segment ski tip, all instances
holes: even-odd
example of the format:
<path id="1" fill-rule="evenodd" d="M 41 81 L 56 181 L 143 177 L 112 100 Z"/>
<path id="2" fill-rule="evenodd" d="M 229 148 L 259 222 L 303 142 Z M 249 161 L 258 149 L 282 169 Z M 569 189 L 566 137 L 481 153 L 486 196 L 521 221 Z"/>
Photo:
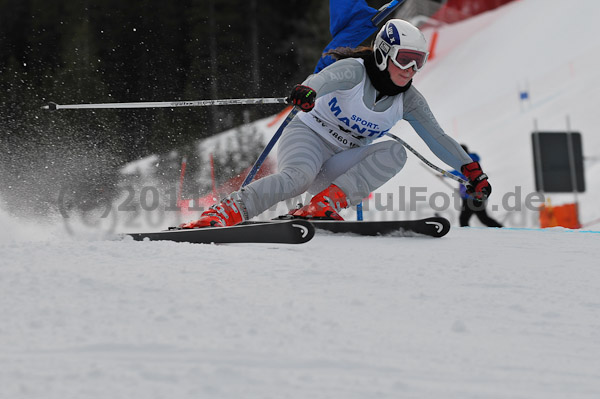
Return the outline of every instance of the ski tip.
<path id="1" fill-rule="evenodd" d="M 304 243 L 310 241 L 314 237 L 315 233 L 315 228 L 313 224 L 306 220 L 298 219 L 291 219 L 293 220 L 288 220 L 282 223 L 289 223 L 292 227 L 296 229 L 299 238 L 298 243 Z"/>
<path id="2" fill-rule="evenodd" d="M 446 235 L 450 231 L 451 225 L 450 221 L 443 217 L 435 216 L 437 217 L 432 217 L 424 219 L 423 220 L 424 223 L 429 226 L 431 233 L 430 235 L 434 237 L 442 237 Z"/>

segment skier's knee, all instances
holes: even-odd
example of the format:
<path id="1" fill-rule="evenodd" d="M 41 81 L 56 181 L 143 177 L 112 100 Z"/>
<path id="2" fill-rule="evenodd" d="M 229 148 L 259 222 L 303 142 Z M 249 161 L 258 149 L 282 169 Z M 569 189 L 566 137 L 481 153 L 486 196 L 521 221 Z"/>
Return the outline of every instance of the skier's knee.
<path id="1" fill-rule="evenodd" d="M 393 160 L 399 171 L 403 168 L 406 162 L 407 158 L 407 154 L 404 147 L 401 143 L 395 142 L 391 142 L 390 149 L 390 153 Z"/>
<path id="2" fill-rule="evenodd" d="M 315 176 L 300 168 L 287 167 L 279 172 L 281 176 L 284 181 L 283 183 L 286 190 L 286 194 L 289 196 L 294 196 L 299 195 L 305 192 L 309 187 L 314 180 Z"/>

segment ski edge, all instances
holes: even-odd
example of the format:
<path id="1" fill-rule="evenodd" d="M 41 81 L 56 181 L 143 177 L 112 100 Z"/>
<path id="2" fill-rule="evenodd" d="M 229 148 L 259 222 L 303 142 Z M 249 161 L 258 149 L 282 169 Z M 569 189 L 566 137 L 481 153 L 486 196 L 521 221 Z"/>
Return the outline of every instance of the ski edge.
<path id="1" fill-rule="evenodd" d="M 212 227 L 193 229 L 173 229 L 154 232 L 132 233 L 126 233 L 122 235 L 131 237 L 136 241 L 161 241 L 182 242 L 204 244 L 266 243 L 277 244 L 300 244 L 308 242 L 314 237 L 315 229 L 310 222 L 303 220 L 287 220 L 253 224 L 243 224 L 225 227 Z"/>
<path id="2" fill-rule="evenodd" d="M 272 220 L 277 221 L 303 220 L 311 223 L 317 231 L 325 231 L 335 234 L 351 234 L 361 236 L 385 236 L 408 237 L 430 237 L 439 238 L 444 236 L 451 230 L 451 224 L 449 220 L 440 216 L 436 216 L 419 219 L 408 219 L 376 221 L 332 220 L 326 219 L 312 219 L 284 215 Z M 257 224 L 270 223 L 270 221 L 245 221 L 244 224 Z M 356 231 L 357 226 L 368 227 L 367 231 Z M 428 227 L 424 229 L 422 225 L 427 225 Z"/>
<path id="3" fill-rule="evenodd" d="M 442 217 L 429 217 L 429 218 L 409 220 L 369 221 L 341 221 L 319 220 L 310 220 L 317 230 L 324 230 L 336 234 L 355 234 L 367 236 L 379 236 L 422 237 L 428 237 L 439 238 L 444 236 L 450 231 L 451 225 L 449 221 Z M 359 226 L 366 228 L 362 233 L 354 230 Z"/>

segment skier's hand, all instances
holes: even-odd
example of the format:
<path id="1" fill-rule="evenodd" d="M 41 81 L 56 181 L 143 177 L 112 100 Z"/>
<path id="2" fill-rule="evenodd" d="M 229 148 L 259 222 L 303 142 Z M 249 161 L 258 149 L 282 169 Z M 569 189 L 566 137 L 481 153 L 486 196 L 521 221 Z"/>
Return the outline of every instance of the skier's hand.
<path id="1" fill-rule="evenodd" d="M 481 168 L 478 162 L 471 162 L 473 163 L 466 164 L 461 167 L 461 173 L 468 179 L 470 184 L 467 187 L 467 193 L 471 194 L 474 199 L 479 201 L 483 201 L 488 198 L 492 191 L 486 174 L 482 172 Z"/>
<path id="2" fill-rule="evenodd" d="M 288 102 L 290 102 L 294 105 L 299 107 L 302 111 L 307 112 L 311 111 L 314 107 L 315 103 L 316 93 L 313 89 L 307 86 L 300 85 L 296 85 L 292 90 L 288 98 Z"/>

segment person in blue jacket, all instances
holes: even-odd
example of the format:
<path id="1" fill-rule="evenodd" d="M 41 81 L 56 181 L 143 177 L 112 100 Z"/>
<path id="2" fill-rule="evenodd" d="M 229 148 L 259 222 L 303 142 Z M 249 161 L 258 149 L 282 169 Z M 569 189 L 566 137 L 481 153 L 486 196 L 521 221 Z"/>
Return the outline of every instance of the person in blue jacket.
<path id="1" fill-rule="evenodd" d="M 469 226 L 469 221 L 474 214 L 484 225 L 490 227 L 503 227 L 503 225 L 487 214 L 486 207 L 486 200 L 483 200 L 475 198 L 468 192 L 466 187 L 461 184 L 459 188 L 459 192 L 462 200 L 460 216 L 459 217 L 459 222 L 461 227 Z M 461 146 L 474 162 L 480 162 L 480 156 L 476 153 L 470 152 L 468 148 L 465 144 L 461 144 Z M 453 170 L 451 173 L 460 177 L 465 178 L 460 172 Z"/>

